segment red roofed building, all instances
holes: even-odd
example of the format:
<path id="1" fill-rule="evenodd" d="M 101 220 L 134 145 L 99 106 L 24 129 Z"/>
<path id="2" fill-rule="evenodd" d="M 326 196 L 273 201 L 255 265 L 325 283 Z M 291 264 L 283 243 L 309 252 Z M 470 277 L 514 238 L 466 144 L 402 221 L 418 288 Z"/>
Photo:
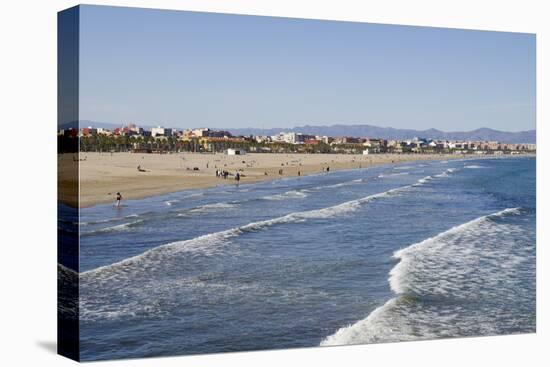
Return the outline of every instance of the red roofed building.
<path id="1" fill-rule="evenodd" d="M 304 144 L 315 145 L 320 143 L 320 141 L 315 139 L 309 139 L 304 141 Z"/>

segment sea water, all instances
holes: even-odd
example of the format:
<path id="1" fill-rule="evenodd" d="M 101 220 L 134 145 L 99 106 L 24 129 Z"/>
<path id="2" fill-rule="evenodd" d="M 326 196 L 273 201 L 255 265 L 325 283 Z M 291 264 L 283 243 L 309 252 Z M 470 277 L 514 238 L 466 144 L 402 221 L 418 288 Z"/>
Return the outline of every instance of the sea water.
<path id="1" fill-rule="evenodd" d="M 71 264 L 60 265 L 61 277 L 78 276 L 80 283 L 79 313 L 82 360 L 89 360 L 382 342 L 535 332 L 535 157 L 509 157 L 419 162 L 319 174 L 260 183 L 223 185 L 210 189 L 186 191 L 144 199 L 125 201 L 121 209 L 109 204 L 83 209 L 80 213 L 80 274 L 70 271 Z"/>

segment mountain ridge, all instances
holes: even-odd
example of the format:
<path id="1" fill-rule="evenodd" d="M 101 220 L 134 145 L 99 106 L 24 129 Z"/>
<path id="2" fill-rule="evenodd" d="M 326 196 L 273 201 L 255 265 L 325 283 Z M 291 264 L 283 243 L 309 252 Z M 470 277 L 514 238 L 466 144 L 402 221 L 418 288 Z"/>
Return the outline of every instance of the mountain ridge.
<path id="1" fill-rule="evenodd" d="M 309 125 L 298 126 L 293 128 L 271 128 L 267 129 L 249 128 L 228 128 L 227 130 L 236 135 L 275 135 L 281 132 L 294 132 L 315 135 L 338 136 L 347 136 L 364 137 L 401 140 L 411 139 L 415 137 L 424 138 L 452 140 L 479 140 L 498 141 L 504 143 L 536 143 L 536 130 L 529 130 L 514 132 L 502 131 L 484 127 L 469 131 L 458 131 L 448 132 L 432 128 L 424 130 L 406 129 L 400 129 L 389 127 L 380 127 L 372 125 L 352 125 L 336 124 L 327 126 Z"/>

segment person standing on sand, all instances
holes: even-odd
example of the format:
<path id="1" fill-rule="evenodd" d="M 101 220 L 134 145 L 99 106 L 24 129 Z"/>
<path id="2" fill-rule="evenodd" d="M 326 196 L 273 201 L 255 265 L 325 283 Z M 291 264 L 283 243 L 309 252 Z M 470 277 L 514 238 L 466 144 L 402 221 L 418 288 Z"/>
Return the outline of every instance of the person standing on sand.
<path id="1" fill-rule="evenodd" d="M 120 192 L 117 192 L 116 197 L 116 207 L 120 207 L 122 198 L 122 194 L 121 196 Z"/>

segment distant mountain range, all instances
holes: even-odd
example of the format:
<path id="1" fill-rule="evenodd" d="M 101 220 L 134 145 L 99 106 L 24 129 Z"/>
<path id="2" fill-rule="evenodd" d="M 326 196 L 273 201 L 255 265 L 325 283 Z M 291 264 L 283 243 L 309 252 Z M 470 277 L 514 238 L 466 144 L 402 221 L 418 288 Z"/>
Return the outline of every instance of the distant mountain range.
<path id="1" fill-rule="evenodd" d="M 313 135 L 366 137 L 401 140 L 410 139 L 415 137 L 448 140 L 481 140 L 498 141 L 504 143 L 536 143 L 536 131 L 532 130 L 516 132 L 508 132 L 485 128 L 480 128 L 475 130 L 463 132 L 447 132 L 435 129 L 422 130 L 404 129 L 387 128 L 368 125 L 342 125 L 320 126 L 306 125 L 292 128 L 272 128 L 268 129 L 248 128 L 240 128 L 226 129 L 235 135 L 275 135 L 281 132 L 295 132 Z"/>
<path id="2" fill-rule="evenodd" d="M 343 136 L 364 137 L 401 140 L 410 139 L 415 137 L 448 140 L 479 140 L 498 141 L 504 143 L 536 143 L 536 131 L 532 130 L 513 132 L 508 132 L 485 128 L 480 128 L 475 130 L 462 132 L 447 132 L 435 129 L 421 130 L 388 128 L 369 125 L 351 125 L 335 124 L 337 125 L 323 126 L 307 125 L 290 128 L 271 128 L 267 129 L 255 128 L 222 128 L 229 131 L 234 135 L 259 135 L 270 136 L 275 135 L 281 132 L 296 132 L 305 134 L 327 136 Z M 97 122 L 86 120 L 81 120 L 79 126 L 84 127 L 90 126 L 111 129 L 122 126 L 119 124 Z M 75 122 L 59 125 L 60 129 L 74 128 L 79 124 Z M 153 126 L 139 125 L 144 128 L 149 129 Z"/>

